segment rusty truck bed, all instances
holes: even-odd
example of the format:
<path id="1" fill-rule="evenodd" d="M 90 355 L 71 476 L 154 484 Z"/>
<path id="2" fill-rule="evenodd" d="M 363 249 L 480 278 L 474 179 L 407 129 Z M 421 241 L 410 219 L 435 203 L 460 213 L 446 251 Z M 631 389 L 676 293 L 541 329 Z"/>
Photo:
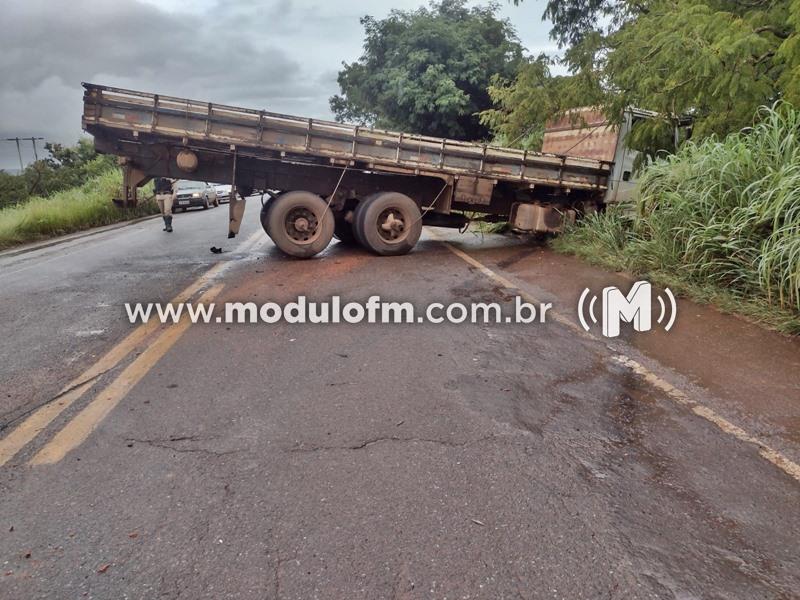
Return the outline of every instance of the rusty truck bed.
<path id="1" fill-rule="evenodd" d="M 216 149 L 229 147 L 273 154 L 358 161 L 377 171 L 414 174 L 435 172 L 455 176 L 466 176 L 566 189 L 606 190 L 611 164 L 605 161 L 540 153 L 376 129 L 175 97 L 85 83 L 83 128 L 93 134 L 102 133 L 136 137 L 143 133 L 198 146 L 211 145 Z"/>

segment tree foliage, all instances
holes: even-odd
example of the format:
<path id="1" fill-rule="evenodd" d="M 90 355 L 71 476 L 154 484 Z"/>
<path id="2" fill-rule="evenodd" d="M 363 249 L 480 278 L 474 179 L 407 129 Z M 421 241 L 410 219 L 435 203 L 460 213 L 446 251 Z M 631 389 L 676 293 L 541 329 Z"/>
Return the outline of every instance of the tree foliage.
<path id="1" fill-rule="evenodd" d="M 750 126 L 759 106 L 770 105 L 780 98 L 800 104 L 800 42 L 797 35 L 800 22 L 800 0 L 550 0 L 544 15 L 555 23 L 550 34 L 565 48 L 564 61 L 572 74 L 568 81 L 552 81 L 536 84 L 554 87 L 565 98 L 603 106 L 611 119 L 619 118 L 627 105 L 658 111 L 662 118 L 640 123 L 632 138 L 633 146 L 642 149 L 658 149 L 671 138 L 666 134 L 680 116 L 689 115 L 694 119 L 693 137 L 701 138 L 714 134 L 723 135 Z M 513 123 L 540 124 L 541 114 L 527 110 L 524 105 L 513 106 L 504 101 L 509 95 L 524 96 L 529 83 L 523 70 L 515 80 L 493 90 L 493 98 L 506 118 L 491 117 L 495 131 L 502 134 Z"/>
<path id="2" fill-rule="evenodd" d="M 552 62 L 546 55 L 540 55 L 521 64 L 517 77 L 512 82 L 496 76 L 488 90 L 495 107 L 481 113 L 481 122 L 495 132 L 495 143 L 506 146 L 515 146 L 527 149 L 537 149 L 541 146 L 545 122 L 550 118 L 561 114 L 570 108 L 595 104 L 601 100 L 602 94 L 596 83 L 586 82 L 582 85 L 576 85 L 576 78 L 584 76 L 553 76 L 550 69 Z"/>
<path id="3" fill-rule="evenodd" d="M 610 27 L 619 26 L 627 17 L 640 12 L 645 8 L 645 2 L 635 2 L 608 0 L 548 0 L 543 17 L 553 22 L 551 37 L 559 42 L 560 46 L 574 46 L 582 42 L 587 35 L 602 30 L 601 23 L 607 22 Z M 522 0 L 514 0 L 517 5 Z"/>
<path id="4" fill-rule="evenodd" d="M 488 132 L 477 113 L 492 107 L 488 89 L 493 76 L 513 78 L 522 59 L 522 48 L 510 23 L 497 17 L 498 5 L 468 7 L 466 0 L 443 0 L 413 11 L 394 10 L 384 20 L 366 16 L 360 20 L 365 29 L 364 53 L 357 61 L 345 64 L 338 77 L 341 94 L 330 98 L 330 105 L 337 119 L 438 136 L 473 140 L 484 138 Z"/>
<path id="5" fill-rule="evenodd" d="M 784 95 L 780 81 L 785 67 L 776 52 L 790 32 L 786 28 L 789 2 L 712 2 L 693 0 L 680 0 L 674 3 L 654 2 L 649 11 L 623 27 L 610 38 L 610 51 L 601 66 L 607 73 L 613 92 L 611 107 L 618 110 L 628 104 L 635 104 L 666 114 L 691 114 L 695 120 L 694 134 L 699 137 L 732 132 L 752 124 L 752 115 L 760 105 L 771 104 Z"/>

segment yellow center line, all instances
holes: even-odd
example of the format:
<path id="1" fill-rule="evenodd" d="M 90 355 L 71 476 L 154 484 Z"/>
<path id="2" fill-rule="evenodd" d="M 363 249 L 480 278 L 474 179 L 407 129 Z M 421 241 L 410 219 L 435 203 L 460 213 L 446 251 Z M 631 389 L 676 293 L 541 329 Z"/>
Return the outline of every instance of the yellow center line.
<path id="1" fill-rule="evenodd" d="M 4 465 L 59 415 L 81 397 L 91 387 L 94 380 L 104 373 L 112 369 L 154 332 L 162 326 L 158 320 L 150 320 L 137 328 L 90 367 L 64 387 L 57 399 L 42 406 L 28 416 L 8 435 L 0 441 L 0 466 Z M 171 301 L 175 303 L 185 302 L 217 275 L 222 269 L 223 263 L 217 263 L 181 292 Z"/>
<path id="2" fill-rule="evenodd" d="M 755 446 L 762 457 L 798 481 L 800 481 L 800 466 L 761 440 L 735 425 L 710 408 L 690 399 L 686 393 L 680 390 L 636 361 L 623 354 L 618 354 L 611 359 L 634 372 L 652 386 L 664 392 L 666 396 L 678 404 L 687 407 L 696 415 L 713 424 L 725 433 L 745 443 Z M 532 303 L 539 303 L 537 299 L 517 285 L 480 262 L 462 250 L 434 235 L 430 236 L 441 242 L 447 249 L 491 279 L 510 289 L 514 290 L 525 300 Z M 586 338 L 603 343 L 603 340 L 581 328 L 577 323 L 554 310 L 550 310 L 547 315 L 560 324 L 564 325 Z"/>
<path id="3" fill-rule="evenodd" d="M 29 461 L 30 465 L 53 464 L 63 459 L 66 454 L 81 445 L 92 432 L 173 346 L 192 325 L 190 318 L 184 318 L 176 324 L 171 326 L 161 333 L 123 372 L 72 419 Z M 219 284 L 207 290 L 199 299 L 198 304 L 210 303 L 220 292 L 224 286 Z"/>
<path id="4" fill-rule="evenodd" d="M 46 428 L 65 410 L 84 395 L 92 386 L 95 379 L 115 367 L 137 347 L 163 326 L 156 318 L 141 325 L 104 355 L 99 360 L 64 387 L 56 399 L 40 407 L 29 415 L 0 442 L 0 466 L 4 465 Z M 185 303 L 200 290 L 205 287 L 231 265 L 231 262 L 218 262 L 202 274 L 193 282 L 170 301 L 175 304 Z M 242 242 L 237 251 L 248 251 L 263 241 L 264 233 L 257 231 Z"/>

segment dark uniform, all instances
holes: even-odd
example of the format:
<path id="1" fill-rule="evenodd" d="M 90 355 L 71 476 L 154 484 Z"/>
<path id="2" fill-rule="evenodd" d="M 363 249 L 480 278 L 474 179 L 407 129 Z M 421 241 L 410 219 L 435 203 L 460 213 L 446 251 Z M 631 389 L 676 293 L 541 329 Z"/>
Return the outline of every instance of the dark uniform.
<path id="1" fill-rule="evenodd" d="M 164 231 L 172 232 L 172 208 L 174 200 L 173 180 L 166 178 L 156 178 L 154 182 L 154 186 L 156 198 L 158 204 L 165 224 Z"/>

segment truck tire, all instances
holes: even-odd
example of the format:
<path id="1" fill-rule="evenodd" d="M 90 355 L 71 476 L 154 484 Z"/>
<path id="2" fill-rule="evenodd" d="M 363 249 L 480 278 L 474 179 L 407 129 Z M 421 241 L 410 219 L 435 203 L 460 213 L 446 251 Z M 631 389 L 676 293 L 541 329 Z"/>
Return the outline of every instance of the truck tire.
<path id="1" fill-rule="evenodd" d="M 353 224 L 346 221 L 343 215 L 337 213 L 335 219 L 335 230 L 334 235 L 341 244 L 348 246 L 356 246 L 359 244 L 355 234 Z"/>
<path id="2" fill-rule="evenodd" d="M 310 192 L 294 191 L 283 194 L 276 198 L 266 212 L 267 222 L 265 229 L 277 247 L 287 255 L 299 258 L 310 258 L 325 249 L 331 241 L 334 231 L 334 216 L 322 198 Z"/>
<path id="3" fill-rule="evenodd" d="M 264 230 L 267 235 L 271 237 L 269 229 L 269 213 L 271 206 L 275 203 L 275 198 L 269 197 L 263 204 L 260 213 L 260 221 Z"/>
<path id="4" fill-rule="evenodd" d="M 404 194 L 393 192 L 380 192 L 367 198 L 358 205 L 353 222 L 355 235 L 361 245 L 376 254 L 383 256 L 394 256 L 406 254 L 413 249 L 420 237 L 422 228 L 422 220 L 419 208 L 413 200 Z"/>

